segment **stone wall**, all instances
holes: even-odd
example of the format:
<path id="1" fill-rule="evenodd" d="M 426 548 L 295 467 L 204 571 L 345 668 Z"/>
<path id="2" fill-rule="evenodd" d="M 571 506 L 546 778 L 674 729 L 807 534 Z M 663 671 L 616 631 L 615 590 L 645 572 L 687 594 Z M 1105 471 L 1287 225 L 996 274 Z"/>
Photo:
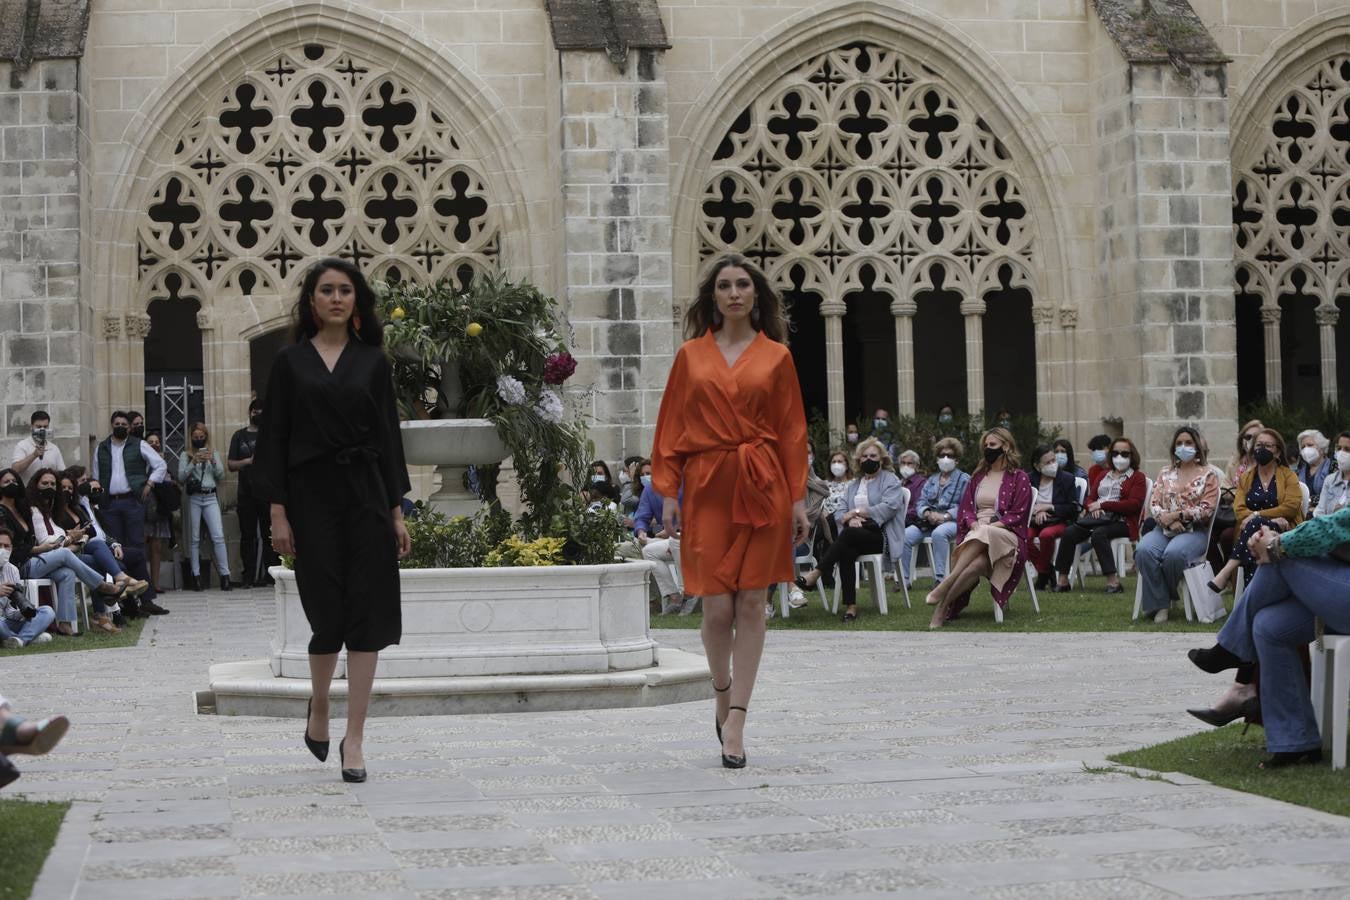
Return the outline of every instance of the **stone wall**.
<path id="1" fill-rule="evenodd" d="M 81 352 L 88 323 L 80 316 L 81 188 L 77 155 L 78 131 L 77 60 L 52 60 L 36 63 L 20 77 L 21 87 L 11 87 L 9 64 L 0 64 L 0 393 L 3 397 L 6 433 L 10 442 L 28 433 L 30 413 L 39 406 L 51 411 L 53 432 L 67 462 L 84 461 L 81 402 L 86 392 L 79 373 L 88 363 Z M 7 465 L 10 445 L 3 446 Z"/>

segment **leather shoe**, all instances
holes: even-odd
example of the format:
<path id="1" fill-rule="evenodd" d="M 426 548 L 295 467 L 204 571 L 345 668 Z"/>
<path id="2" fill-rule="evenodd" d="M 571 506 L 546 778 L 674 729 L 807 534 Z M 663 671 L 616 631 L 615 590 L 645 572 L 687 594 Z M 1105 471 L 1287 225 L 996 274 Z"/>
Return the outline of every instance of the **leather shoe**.
<path id="1" fill-rule="evenodd" d="M 1240 718 L 1255 718 L 1260 716 L 1260 703 L 1258 697 L 1250 697 L 1233 710 L 1222 712 L 1212 708 L 1204 709 L 1187 709 L 1188 713 L 1208 724 L 1215 727 L 1222 727 Z"/>
<path id="2" fill-rule="evenodd" d="M 160 606 L 153 601 L 142 599 L 140 605 L 140 614 L 144 616 L 147 615 L 166 615 L 170 613 L 169 610 Z"/>

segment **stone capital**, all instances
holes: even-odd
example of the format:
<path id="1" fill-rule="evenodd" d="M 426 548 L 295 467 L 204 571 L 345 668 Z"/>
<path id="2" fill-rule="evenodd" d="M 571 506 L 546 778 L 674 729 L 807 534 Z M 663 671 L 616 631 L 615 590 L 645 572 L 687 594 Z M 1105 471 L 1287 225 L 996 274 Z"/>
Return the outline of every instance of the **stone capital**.
<path id="1" fill-rule="evenodd" d="M 1320 306 L 1315 309 L 1316 322 L 1319 326 L 1330 327 L 1335 327 L 1339 318 L 1339 308 L 1332 306 Z"/>
<path id="2" fill-rule="evenodd" d="M 198 329 L 202 331 L 209 330 L 212 326 L 211 320 L 208 311 L 204 310 L 199 310 L 196 315 L 196 321 Z"/>
<path id="3" fill-rule="evenodd" d="M 1281 317 L 1281 309 L 1277 306 L 1263 306 L 1260 310 L 1261 322 L 1269 324 L 1279 324 Z"/>
<path id="4" fill-rule="evenodd" d="M 102 327 L 103 335 L 106 340 L 113 340 L 122 336 L 122 318 L 114 314 L 103 314 Z"/>
<path id="5" fill-rule="evenodd" d="M 1066 328 L 1077 328 L 1079 313 L 1075 307 L 1064 306 L 1059 308 L 1059 318 L 1061 327 Z"/>
<path id="6" fill-rule="evenodd" d="M 986 302 L 981 298 L 976 297 L 963 300 L 960 304 L 960 311 L 963 316 L 982 316 L 986 310 Z"/>
<path id="7" fill-rule="evenodd" d="M 1034 325 L 1039 326 L 1049 326 L 1053 324 L 1055 317 L 1055 312 L 1054 308 L 1046 306 L 1039 306 L 1033 305 L 1031 309 L 1031 317 Z"/>
<path id="8" fill-rule="evenodd" d="M 151 317 L 146 313 L 133 312 L 125 314 L 124 321 L 127 338 L 143 340 L 147 338 L 151 329 Z"/>
<path id="9" fill-rule="evenodd" d="M 917 303 L 911 298 L 907 297 L 893 300 L 890 306 L 890 310 L 894 316 L 902 316 L 911 317 L 917 314 Z"/>
<path id="10" fill-rule="evenodd" d="M 820 305 L 820 315 L 827 317 L 843 317 L 847 311 L 847 306 L 844 301 L 836 299 L 824 300 Z"/>

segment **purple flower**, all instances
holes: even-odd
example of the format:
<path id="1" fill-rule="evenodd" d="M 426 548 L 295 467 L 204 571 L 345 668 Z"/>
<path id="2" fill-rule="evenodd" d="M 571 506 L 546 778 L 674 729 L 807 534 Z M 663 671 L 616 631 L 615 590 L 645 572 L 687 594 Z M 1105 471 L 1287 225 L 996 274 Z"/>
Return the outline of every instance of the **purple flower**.
<path id="1" fill-rule="evenodd" d="M 560 385 L 574 373 L 577 365 L 575 358 L 568 351 L 562 351 L 549 356 L 545 362 L 543 379 L 547 383 L 553 385 Z"/>

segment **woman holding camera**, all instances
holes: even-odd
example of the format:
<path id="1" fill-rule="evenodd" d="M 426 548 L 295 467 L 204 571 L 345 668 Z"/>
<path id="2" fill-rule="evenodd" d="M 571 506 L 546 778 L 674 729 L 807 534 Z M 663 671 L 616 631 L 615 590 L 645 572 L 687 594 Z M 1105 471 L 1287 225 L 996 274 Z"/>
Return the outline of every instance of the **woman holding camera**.
<path id="1" fill-rule="evenodd" d="M 209 431 L 204 423 L 199 421 L 193 424 L 190 431 L 190 448 L 180 453 L 178 472 L 179 479 L 185 486 L 188 503 L 185 511 L 188 519 L 189 557 L 194 590 L 203 591 L 209 581 L 201 575 L 199 554 L 201 519 L 205 519 L 213 546 L 213 558 L 219 574 L 221 591 L 231 590 L 229 567 L 217 490 L 218 482 L 225 470 L 217 453 L 209 445 Z"/>

